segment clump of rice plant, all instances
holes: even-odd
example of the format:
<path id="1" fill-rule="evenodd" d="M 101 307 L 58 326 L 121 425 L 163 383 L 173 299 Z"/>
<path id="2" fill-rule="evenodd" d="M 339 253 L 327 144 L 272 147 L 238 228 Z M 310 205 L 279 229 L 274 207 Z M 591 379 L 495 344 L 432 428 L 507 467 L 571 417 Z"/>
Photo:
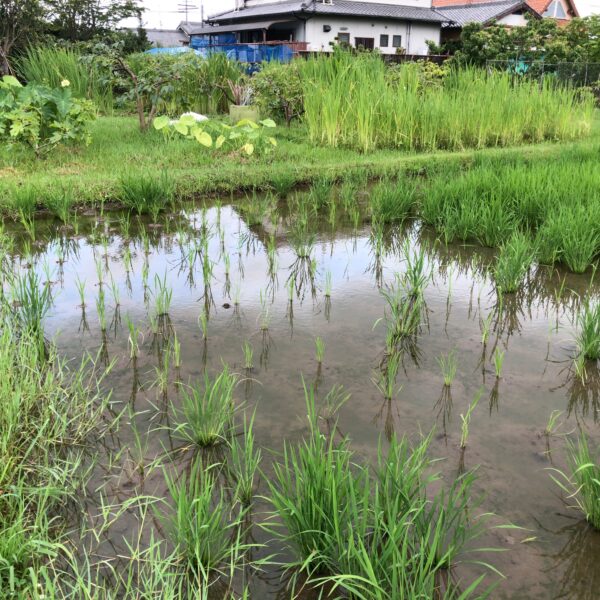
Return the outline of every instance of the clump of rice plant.
<path id="1" fill-rule="evenodd" d="M 589 360 L 600 360 L 600 302 L 592 305 L 588 300 L 584 305 L 577 319 L 578 330 L 577 335 L 577 345 L 579 350 L 579 354 Z"/>
<path id="2" fill-rule="evenodd" d="M 449 354 L 445 356 L 441 356 L 437 359 L 443 375 L 444 380 L 444 384 L 446 387 L 450 387 L 455 378 L 457 370 L 458 365 L 456 355 L 453 349 Z"/>
<path id="3" fill-rule="evenodd" d="M 255 440 L 253 431 L 254 419 L 254 414 L 248 423 L 245 418 L 243 432 L 239 435 L 232 435 L 229 445 L 230 449 L 230 459 L 229 463 L 230 471 L 234 481 L 234 494 L 238 501 L 245 505 L 251 504 L 255 490 L 258 471 L 262 456 L 261 448 L 255 448 Z"/>
<path id="4" fill-rule="evenodd" d="M 71 189 L 63 187 L 60 187 L 55 189 L 51 189 L 45 198 L 45 204 L 63 223 L 67 223 L 71 215 L 71 211 L 74 204 L 74 197 Z"/>
<path id="5" fill-rule="evenodd" d="M 244 553 L 245 547 L 242 543 L 241 516 L 233 514 L 225 496 L 225 492 L 218 478 L 218 464 L 206 467 L 199 458 L 193 462 L 189 473 L 176 477 L 165 474 L 167 484 L 173 507 L 173 515 L 169 518 L 164 518 L 170 539 L 188 571 L 198 579 L 198 583 L 203 588 L 221 574 L 235 568 Z"/>
<path id="6" fill-rule="evenodd" d="M 597 448 L 594 453 L 590 449 L 588 440 L 585 433 L 581 431 L 576 444 L 569 440 L 567 444 L 567 451 L 569 462 L 569 473 L 565 473 L 556 469 L 552 470 L 559 475 L 559 480 L 551 474 L 552 478 L 567 495 L 569 499 L 574 498 L 578 509 L 584 514 L 587 521 L 594 527 L 600 530 L 600 456 Z"/>
<path id="7" fill-rule="evenodd" d="M 271 178 L 271 185 L 275 193 L 281 198 L 285 198 L 293 189 L 296 183 L 296 176 L 292 171 L 284 170 L 276 170 Z"/>
<path id="8" fill-rule="evenodd" d="M 394 600 L 400 598 L 434 598 L 443 584 L 447 598 L 454 597 L 459 587 L 448 573 L 466 546 L 483 531 L 471 520 L 473 473 L 465 473 L 448 488 L 431 495 L 429 487 L 439 481 L 439 476 L 431 473 L 431 462 L 427 454 L 432 435 L 425 437 L 413 446 L 405 439 L 392 438 L 387 454 L 380 443 L 377 463 L 374 468 L 354 456 L 345 437 L 335 444 L 333 436 L 325 436 L 320 432 L 312 388 L 306 391 L 309 427 L 306 439 L 296 447 L 286 442 L 282 459 L 274 464 L 274 475 L 268 482 L 275 515 L 282 521 L 284 528 L 271 528 L 284 541 L 292 557 L 285 566 L 292 572 L 292 595 L 297 581 L 308 579 L 308 583 L 324 593 L 333 588 L 343 597 Z M 463 599 L 471 597 L 482 580 L 478 579 L 461 591 Z"/>
<path id="9" fill-rule="evenodd" d="M 412 213 L 416 200 L 416 184 L 411 180 L 404 178 L 398 181 L 388 180 L 383 180 L 378 183 L 371 189 L 370 198 L 372 219 L 384 223 L 402 222 Z"/>
<path id="10" fill-rule="evenodd" d="M 276 205 L 276 200 L 272 194 L 268 193 L 260 195 L 254 190 L 251 196 L 247 194 L 245 202 L 238 205 L 238 211 L 249 227 L 261 225 L 269 220 L 270 216 Z"/>
<path id="11" fill-rule="evenodd" d="M 501 245 L 499 255 L 493 272 L 493 276 L 499 291 L 506 293 L 513 293 L 517 291 L 521 285 L 534 259 L 535 252 L 529 238 L 526 234 L 519 232 L 515 232 L 511 238 L 505 243 Z"/>
<path id="12" fill-rule="evenodd" d="M 245 341 L 243 345 L 244 361 L 244 367 L 246 371 L 250 371 L 254 368 L 253 357 L 253 348 L 249 341 Z"/>
<path id="13" fill-rule="evenodd" d="M 172 299 L 173 291 L 171 287 L 167 284 L 167 274 L 165 273 L 161 279 L 157 274 L 155 275 L 154 288 L 155 310 L 156 316 L 161 317 L 168 315 Z"/>
<path id="14" fill-rule="evenodd" d="M 230 373 L 228 367 L 224 366 L 223 370 L 216 377 L 212 378 L 205 374 L 203 387 L 196 385 L 181 388 L 182 396 L 182 406 L 178 416 L 178 422 L 175 429 L 175 434 L 184 440 L 200 447 L 208 447 L 216 445 L 226 440 L 231 429 L 233 416 L 235 411 L 233 396 L 234 389 L 237 382 L 237 375 Z"/>
<path id="15" fill-rule="evenodd" d="M 154 216 L 159 212 L 166 209 L 172 202 L 174 198 L 174 181 L 165 170 L 158 174 L 147 171 L 143 172 L 138 172 L 125 173 L 120 177 L 119 184 L 118 197 L 125 206 L 139 214 L 150 214 Z"/>

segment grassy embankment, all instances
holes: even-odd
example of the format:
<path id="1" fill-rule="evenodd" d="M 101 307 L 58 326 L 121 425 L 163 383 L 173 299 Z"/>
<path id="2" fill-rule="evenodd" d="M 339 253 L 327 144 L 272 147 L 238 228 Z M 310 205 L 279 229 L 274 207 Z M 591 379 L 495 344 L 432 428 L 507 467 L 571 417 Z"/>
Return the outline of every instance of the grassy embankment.
<path id="1" fill-rule="evenodd" d="M 102 117 L 93 125 L 91 146 L 62 148 L 41 162 L 22 152 L 0 150 L 0 212 L 11 213 L 14 188 L 34 187 L 38 206 L 45 206 L 47 198 L 55 191 L 69 190 L 77 204 L 96 204 L 102 200 L 114 200 L 117 195 L 119 180 L 126 173 L 154 174 L 166 169 L 176 182 L 178 196 L 223 194 L 251 189 L 268 189 L 283 179 L 298 185 L 307 184 L 323 176 L 338 180 L 354 174 L 365 173 L 374 178 L 409 173 L 430 173 L 440 171 L 452 171 L 484 159 L 502 162 L 520 160 L 533 162 L 560 159 L 565 153 L 574 150 L 591 150 L 600 144 L 600 119 L 596 118 L 591 135 L 583 141 L 563 143 L 546 143 L 513 147 L 451 152 L 413 153 L 394 150 L 379 150 L 366 154 L 347 149 L 317 146 L 310 142 L 303 126 L 276 129 L 279 145 L 274 155 L 259 159 L 242 159 L 238 156 L 215 156 L 194 143 L 184 139 L 165 140 L 156 132 L 141 134 L 133 117 Z"/>

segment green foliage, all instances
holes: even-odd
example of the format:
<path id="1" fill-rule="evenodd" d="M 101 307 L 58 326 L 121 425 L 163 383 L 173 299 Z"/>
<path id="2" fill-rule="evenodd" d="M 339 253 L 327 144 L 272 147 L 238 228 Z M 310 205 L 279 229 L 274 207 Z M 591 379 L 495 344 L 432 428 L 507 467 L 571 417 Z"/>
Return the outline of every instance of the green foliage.
<path id="1" fill-rule="evenodd" d="M 177 120 L 172 121 L 166 116 L 157 117 L 154 121 L 154 128 L 165 133 L 179 134 L 189 139 L 197 141 L 202 147 L 225 153 L 240 153 L 246 156 L 263 156 L 270 153 L 277 145 L 276 139 L 267 133 L 271 128 L 275 128 L 275 123 L 270 119 L 261 120 L 257 123 L 248 119 L 244 119 L 232 126 L 220 121 L 212 120 L 197 122 L 194 116 L 184 115 Z"/>
<path id="2" fill-rule="evenodd" d="M 263 115 L 268 115 L 275 119 L 282 120 L 289 126 L 292 120 L 301 116 L 304 111 L 303 89 L 298 62 L 294 61 L 290 65 L 273 62 L 264 64 L 261 69 L 252 76 L 251 83 L 254 94 L 254 101 L 259 107 Z"/>
<path id="3" fill-rule="evenodd" d="M 404 178 L 396 181 L 388 180 L 383 180 L 376 184 L 371 190 L 370 196 L 372 219 L 384 223 L 401 222 L 411 215 L 413 208 L 416 203 L 416 188 L 413 182 L 407 181 Z"/>
<path id="4" fill-rule="evenodd" d="M 20 144 L 30 147 L 38 157 L 50 152 L 59 144 L 71 142 L 90 142 L 89 126 L 95 117 L 94 107 L 91 102 L 73 97 L 68 80 L 62 81 L 62 87 L 52 88 L 34 84 L 23 86 L 13 77 L 5 76 L 0 83 L 0 139 L 9 145 Z"/>

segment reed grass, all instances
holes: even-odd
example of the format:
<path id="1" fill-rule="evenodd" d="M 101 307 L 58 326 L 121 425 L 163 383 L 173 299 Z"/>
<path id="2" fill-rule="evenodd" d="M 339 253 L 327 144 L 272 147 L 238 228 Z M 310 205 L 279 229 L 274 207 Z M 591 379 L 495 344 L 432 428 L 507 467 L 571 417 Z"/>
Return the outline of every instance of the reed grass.
<path id="1" fill-rule="evenodd" d="M 59 88 L 64 80 L 69 81 L 69 86 L 76 96 L 92 100 L 99 109 L 106 114 L 112 114 L 114 101 L 112 87 L 108 73 L 103 73 L 91 57 L 83 57 L 81 53 L 71 48 L 61 48 L 38 45 L 29 47 L 17 62 L 17 69 L 20 75 L 27 81 L 45 85 L 55 88 Z"/>
<path id="2" fill-rule="evenodd" d="M 304 90 L 305 120 L 312 141 L 331 146 L 342 146 L 369 152 L 379 148 L 396 148 L 431 151 L 438 149 L 458 150 L 539 142 L 548 139 L 570 140 L 585 136 L 591 129 L 593 106 L 591 98 L 572 89 L 555 88 L 547 79 L 541 84 L 526 79 L 516 82 L 509 73 L 491 72 L 470 68 L 453 71 L 440 86 L 421 87 L 416 66 L 406 64 L 391 77 L 381 57 L 368 55 L 358 56 L 343 52 L 336 52 L 333 57 L 316 57 L 303 63 L 301 71 Z"/>

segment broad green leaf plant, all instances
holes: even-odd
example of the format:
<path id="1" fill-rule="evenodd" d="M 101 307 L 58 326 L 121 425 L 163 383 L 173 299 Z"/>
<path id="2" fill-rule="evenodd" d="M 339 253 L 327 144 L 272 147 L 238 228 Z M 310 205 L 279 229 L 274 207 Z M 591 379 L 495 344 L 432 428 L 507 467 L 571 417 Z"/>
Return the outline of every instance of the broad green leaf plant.
<path id="1" fill-rule="evenodd" d="M 6 142 L 9 146 L 20 145 L 30 147 L 38 158 L 50 152 L 59 144 L 71 142 L 89 144 L 90 140 L 89 125 L 96 117 L 96 109 L 90 101 L 73 97 L 69 81 L 64 79 L 59 87 L 55 88 L 34 84 L 22 85 L 15 77 L 5 76 L 0 81 L 0 142 Z"/>
<path id="2" fill-rule="evenodd" d="M 176 120 L 172 120 L 167 116 L 162 116 L 155 118 L 153 124 L 155 129 L 162 132 L 167 136 L 177 134 L 196 141 L 204 148 L 226 153 L 240 153 L 248 157 L 253 156 L 262 156 L 271 153 L 277 145 L 277 140 L 269 134 L 270 130 L 276 127 L 275 121 L 268 119 L 262 120 L 257 123 L 249 119 L 244 119 L 232 126 L 217 120 L 197 121 L 192 115 L 184 115 Z"/>

